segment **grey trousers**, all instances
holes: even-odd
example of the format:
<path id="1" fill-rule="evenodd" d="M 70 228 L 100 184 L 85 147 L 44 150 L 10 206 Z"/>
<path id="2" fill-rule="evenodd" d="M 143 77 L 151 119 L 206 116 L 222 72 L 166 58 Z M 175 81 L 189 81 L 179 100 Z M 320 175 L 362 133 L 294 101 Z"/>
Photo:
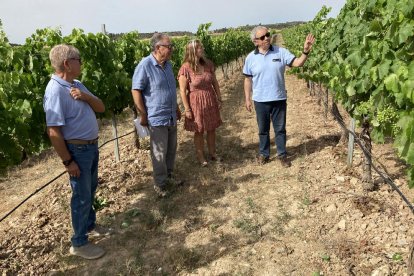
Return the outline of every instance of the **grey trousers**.
<path id="1" fill-rule="evenodd" d="M 153 168 L 153 172 L 154 184 L 161 187 L 166 185 L 167 178 L 171 176 L 173 172 L 175 162 L 177 146 L 177 126 L 149 126 L 150 138 L 150 144 L 151 156 Z"/>

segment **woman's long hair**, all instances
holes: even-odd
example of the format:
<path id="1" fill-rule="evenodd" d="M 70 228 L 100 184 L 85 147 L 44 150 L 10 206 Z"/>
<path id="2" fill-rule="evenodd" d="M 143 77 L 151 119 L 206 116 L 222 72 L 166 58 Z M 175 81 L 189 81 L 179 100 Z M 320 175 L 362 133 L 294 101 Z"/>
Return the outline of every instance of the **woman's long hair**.
<path id="1" fill-rule="evenodd" d="M 203 56 L 198 59 L 196 55 L 196 50 L 199 46 L 203 47 L 201 41 L 197 39 L 193 39 L 186 45 L 185 50 L 184 59 L 184 63 L 187 62 L 189 63 L 191 68 L 194 72 L 195 73 L 196 71 L 197 73 L 198 65 L 204 65 L 207 63 L 207 59 Z"/>

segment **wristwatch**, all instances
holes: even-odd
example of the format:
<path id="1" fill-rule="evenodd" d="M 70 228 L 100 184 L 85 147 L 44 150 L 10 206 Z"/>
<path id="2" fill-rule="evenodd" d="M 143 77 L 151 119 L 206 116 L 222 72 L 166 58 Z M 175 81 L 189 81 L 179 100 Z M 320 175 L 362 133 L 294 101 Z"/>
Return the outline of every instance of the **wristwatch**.
<path id="1" fill-rule="evenodd" d="M 63 165 L 67 167 L 68 166 L 73 162 L 73 159 L 71 158 L 68 160 L 66 160 L 62 161 Z"/>

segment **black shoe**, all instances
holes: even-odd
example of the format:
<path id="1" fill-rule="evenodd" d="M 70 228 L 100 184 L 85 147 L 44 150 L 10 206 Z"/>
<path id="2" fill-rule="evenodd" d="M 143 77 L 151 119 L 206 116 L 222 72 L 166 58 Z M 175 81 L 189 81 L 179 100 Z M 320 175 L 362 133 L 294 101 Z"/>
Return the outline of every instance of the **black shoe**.
<path id="1" fill-rule="evenodd" d="M 283 167 L 288 168 L 291 166 L 291 163 L 287 156 L 284 156 L 279 158 L 280 162 Z"/>
<path id="2" fill-rule="evenodd" d="M 262 155 L 258 155 L 256 159 L 259 165 L 263 165 L 269 162 L 269 157 L 266 157 Z"/>

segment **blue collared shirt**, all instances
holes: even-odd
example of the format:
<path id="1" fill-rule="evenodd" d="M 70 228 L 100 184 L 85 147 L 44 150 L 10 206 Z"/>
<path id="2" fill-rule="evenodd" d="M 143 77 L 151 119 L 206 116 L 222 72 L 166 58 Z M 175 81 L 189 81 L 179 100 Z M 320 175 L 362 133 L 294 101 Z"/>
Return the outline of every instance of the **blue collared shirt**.
<path id="1" fill-rule="evenodd" d="M 291 65 L 295 58 L 295 56 L 286 49 L 271 44 L 269 50 L 266 54 L 261 54 L 257 49 L 251 52 L 246 58 L 243 69 L 243 73 L 245 76 L 252 77 L 252 88 L 253 92 L 252 99 L 258 102 L 265 102 L 281 100 L 286 100 L 287 96 L 286 92 L 284 76 L 285 68 L 287 65 Z"/>
<path id="2" fill-rule="evenodd" d="M 71 86 L 78 88 L 83 92 L 87 93 L 94 96 L 80 81 L 75 80 L 72 84 L 53 74 L 46 88 L 43 100 L 43 105 L 46 116 L 46 122 L 47 126 L 60 126 L 62 134 L 65 140 L 75 139 L 88 140 L 92 140 L 98 138 L 98 125 L 95 113 L 87 102 L 80 100 L 75 100 L 70 94 L 70 90 Z"/>
<path id="3" fill-rule="evenodd" d="M 164 68 L 162 68 L 152 54 L 142 59 L 135 69 L 132 81 L 132 89 L 142 91 L 144 104 L 147 112 L 149 125 L 152 126 L 171 126 L 176 125 L 177 119 L 177 105 L 176 82 L 170 61 L 165 62 Z"/>

